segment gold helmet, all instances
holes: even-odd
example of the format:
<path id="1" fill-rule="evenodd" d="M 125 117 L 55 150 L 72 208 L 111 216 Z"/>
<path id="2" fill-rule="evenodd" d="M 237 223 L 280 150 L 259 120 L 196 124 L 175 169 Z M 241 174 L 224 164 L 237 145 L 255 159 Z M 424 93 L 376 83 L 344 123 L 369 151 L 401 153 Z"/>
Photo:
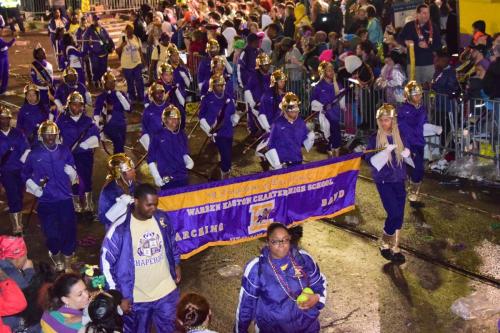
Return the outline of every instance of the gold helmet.
<path id="1" fill-rule="evenodd" d="M 422 94 L 423 92 L 422 88 L 420 84 L 413 80 L 410 80 L 406 85 L 404 89 L 404 96 L 406 100 L 411 102 L 413 98 L 411 98 L 415 95 Z"/>
<path id="2" fill-rule="evenodd" d="M 213 71 L 215 67 L 222 64 L 223 65 L 225 64 L 224 57 L 224 56 L 219 55 L 214 57 L 213 57 L 211 61 L 211 71 Z"/>
<path id="3" fill-rule="evenodd" d="M 388 103 L 383 103 L 377 110 L 376 115 L 376 119 L 380 119 L 381 117 L 386 116 L 391 118 L 395 118 L 397 116 L 396 109 L 393 105 Z"/>
<path id="4" fill-rule="evenodd" d="M 167 118 L 181 119 L 181 114 L 178 108 L 175 106 L 171 104 L 170 104 L 163 110 L 162 115 L 162 121 L 165 125 Z"/>
<path id="5" fill-rule="evenodd" d="M 275 85 L 278 81 L 287 80 L 287 76 L 282 70 L 278 69 L 279 70 L 275 70 L 271 75 L 270 82 L 270 87 L 274 87 Z"/>
<path id="6" fill-rule="evenodd" d="M 257 56 L 256 61 L 256 67 L 254 68 L 258 69 L 262 66 L 269 65 L 271 64 L 271 60 L 269 56 L 266 53 L 262 52 Z"/>
<path id="7" fill-rule="evenodd" d="M 215 39 L 211 39 L 209 40 L 208 40 L 205 51 L 208 53 L 212 52 L 217 53 L 221 52 L 220 51 L 220 47 L 218 41 Z"/>
<path id="8" fill-rule="evenodd" d="M 169 63 L 165 62 L 161 64 L 158 70 L 158 74 L 161 75 L 164 73 L 174 74 L 173 73 L 174 69 L 173 68 Z"/>
<path id="9" fill-rule="evenodd" d="M 279 106 L 282 111 L 291 112 L 297 112 L 299 111 L 300 101 L 298 97 L 293 93 L 291 92 L 287 92 L 284 96 Z"/>
<path id="10" fill-rule="evenodd" d="M 67 101 L 67 106 L 72 103 L 78 103 L 85 104 L 83 96 L 79 93 L 80 92 L 74 91 L 68 96 Z"/>
<path id="11" fill-rule="evenodd" d="M 164 88 L 163 84 L 156 82 L 154 82 L 149 88 L 148 93 L 150 100 L 154 100 L 153 96 L 155 92 L 160 91 L 161 91 L 165 92 L 165 88 Z"/>
<path id="12" fill-rule="evenodd" d="M 113 71 L 108 71 L 103 75 L 102 80 L 102 82 L 105 83 L 109 81 L 116 81 L 116 77 L 115 76 L 112 72 Z"/>
<path id="13" fill-rule="evenodd" d="M 57 125 L 54 121 L 50 120 L 46 120 L 39 126 L 38 131 L 39 140 L 41 141 L 42 139 L 42 135 L 51 134 L 59 135 L 60 131 Z"/>
<path id="14" fill-rule="evenodd" d="M 212 75 L 209 81 L 209 91 L 212 92 L 215 85 L 225 85 L 225 83 L 226 83 L 223 75 L 219 74 L 215 74 L 213 75 Z"/>
<path id="15" fill-rule="evenodd" d="M 3 117 L 12 118 L 12 114 L 11 110 L 7 107 L 2 105 L 0 105 L 0 117 Z"/>
<path id="16" fill-rule="evenodd" d="M 64 70 L 62 74 L 64 82 L 66 82 L 67 84 L 66 78 L 67 80 L 67 76 L 71 75 L 75 75 L 76 79 L 78 79 L 78 74 L 75 68 L 67 66 Z"/>
<path id="17" fill-rule="evenodd" d="M 171 43 L 170 43 L 167 48 L 166 53 L 167 53 L 167 57 L 169 58 L 174 54 L 179 54 L 179 52 L 176 45 Z"/>
<path id="18" fill-rule="evenodd" d="M 326 72 L 328 68 L 334 68 L 332 63 L 326 61 L 322 61 L 318 67 L 318 72 L 321 79 L 324 78 Z"/>
<path id="19" fill-rule="evenodd" d="M 111 155 L 108 159 L 107 165 L 109 173 L 108 178 L 117 179 L 121 178 L 122 173 L 126 172 L 135 168 L 134 162 L 124 153 L 119 153 L 117 154 Z"/>
<path id="20" fill-rule="evenodd" d="M 25 96 L 29 91 L 36 91 L 34 92 L 39 93 L 39 89 L 38 86 L 31 82 L 29 82 L 25 85 L 24 90 L 24 92 Z"/>

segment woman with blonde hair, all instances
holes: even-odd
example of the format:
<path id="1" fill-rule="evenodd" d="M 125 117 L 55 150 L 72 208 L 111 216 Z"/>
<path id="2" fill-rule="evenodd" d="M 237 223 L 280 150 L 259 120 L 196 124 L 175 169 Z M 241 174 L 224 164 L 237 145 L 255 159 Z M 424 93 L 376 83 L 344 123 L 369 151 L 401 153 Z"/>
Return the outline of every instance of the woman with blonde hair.
<path id="1" fill-rule="evenodd" d="M 410 157 L 410 152 L 404 143 L 403 139 L 400 134 L 397 121 L 396 108 L 390 104 L 383 104 L 377 111 L 376 116 L 378 127 L 377 133 L 370 138 L 367 148 L 366 158 L 372 168 L 372 176 L 374 180 L 382 202 L 387 214 L 383 230 L 382 243 L 380 250 L 382 256 L 386 259 L 398 264 L 404 263 L 405 259 L 399 248 L 399 237 L 403 222 L 406 197 L 405 181 L 406 177 L 406 163 L 412 166 L 413 162 Z"/>

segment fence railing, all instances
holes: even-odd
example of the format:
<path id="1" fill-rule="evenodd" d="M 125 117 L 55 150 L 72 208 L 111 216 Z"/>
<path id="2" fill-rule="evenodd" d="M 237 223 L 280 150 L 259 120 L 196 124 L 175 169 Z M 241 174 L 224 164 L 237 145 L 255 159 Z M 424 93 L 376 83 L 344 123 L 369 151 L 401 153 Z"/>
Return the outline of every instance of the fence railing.
<path id="1" fill-rule="evenodd" d="M 147 3 L 143 0 L 90 0 L 90 4 L 91 10 L 96 7 L 103 8 L 104 11 L 111 11 L 115 12 L 120 11 L 127 12 L 139 8 L 142 4 Z M 22 11 L 38 14 L 45 14 L 46 11 L 50 11 L 51 8 L 48 0 L 21 0 L 21 5 L 20 7 Z M 65 2 L 66 8 L 70 8 L 77 9 L 81 8 L 82 0 L 66 0 Z M 146 2 L 153 8 L 158 6 L 161 0 L 150 0 Z"/>
<path id="2" fill-rule="evenodd" d="M 442 127 L 443 131 L 440 135 L 426 137 L 428 148 L 425 156 L 430 159 L 434 159 L 448 152 L 454 152 L 457 158 L 462 157 L 467 154 L 493 160 L 500 170 L 500 100 L 487 100 L 479 99 L 465 100 L 449 95 L 424 91 L 423 103 L 426 107 L 429 122 Z M 341 113 L 341 123 L 346 133 L 360 137 L 365 137 L 374 131 L 377 127 L 375 116 L 377 108 L 383 103 L 388 102 L 397 104 L 401 99 L 401 89 L 390 88 L 382 89 L 377 89 L 372 86 L 366 87 L 359 85 L 355 80 L 342 83 L 347 92 L 344 101 L 345 107 Z M 301 115 L 306 118 L 311 112 L 311 100 L 312 80 L 308 73 L 301 71 L 290 72 L 286 70 L 288 78 L 286 86 L 287 90 L 295 93 L 301 101 Z M 198 84 L 196 75 L 201 56 L 197 55 L 188 55 L 187 64 L 193 75 L 194 80 L 191 90 L 198 92 Z M 242 91 L 238 90 L 235 78 L 235 101 L 245 103 Z"/>

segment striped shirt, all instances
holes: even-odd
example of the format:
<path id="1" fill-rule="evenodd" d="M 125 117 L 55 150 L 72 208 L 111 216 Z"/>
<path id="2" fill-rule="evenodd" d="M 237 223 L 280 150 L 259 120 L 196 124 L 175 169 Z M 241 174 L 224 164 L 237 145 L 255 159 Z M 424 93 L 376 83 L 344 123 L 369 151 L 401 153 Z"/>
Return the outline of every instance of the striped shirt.
<path id="1" fill-rule="evenodd" d="M 83 327 L 81 320 L 77 321 L 77 318 L 82 316 L 82 311 L 69 308 L 65 307 L 61 307 L 56 311 L 45 311 L 42 317 L 41 321 L 42 333 L 77 333 L 79 329 Z M 66 322 L 69 320 L 70 322 Z"/>

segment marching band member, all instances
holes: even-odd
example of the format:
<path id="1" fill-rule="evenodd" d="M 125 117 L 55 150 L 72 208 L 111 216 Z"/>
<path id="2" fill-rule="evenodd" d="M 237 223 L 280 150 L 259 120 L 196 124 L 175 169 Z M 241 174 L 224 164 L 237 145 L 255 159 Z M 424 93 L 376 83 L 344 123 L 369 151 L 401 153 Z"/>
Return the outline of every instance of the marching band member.
<path id="1" fill-rule="evenodd" d="M 87 89 L 85 85 L 78 81 L 78 74 L 75 69 L 71 67 L 67 67 L 62 74 L 63 78 L 63 82 L 57 87 L 55 94 L 55 103 L 59 112 L 62 113 L 67 102 L 67 99 L 70 94 L 75 91 L 81 94 L 84 99 L 86 105 L 92 105 L 92 101 L 90 93 Z"/>
<path id="2" fill-rule="evenodd" d="M 150 171 L 157 186 L 163 190 L 171 188 L 180 187 L 188 185 L 188 176 L 187 169 L 193 169 L 194 163 L 188 153 L 188 144 L 187 137 L 181 127 L 181 115 L 179 110 L 173 105 L 168 105 L 162 113 L 162 118 L 163 128 L 153 136 L 148 152 L 148 162 Z"/>
<path id="3" fill-rule="evenodd" d="M 38 141 L 37 134 L 38 128 L 42 122 L 48 119 L 53 119 L 54 115 L 48 111 L 48 107 L 43 104 L 40 98 L 40 92 L 38 87 L 33 83 L 28 83 L 24 88 L 25 99 L 23 104 L 20 109 L 17 117 L 16 128 L 22 132 L 30 144 L 31 145 Z"/>
<path id="4" fill-rule="evenodd" d="M 279 105 L 282 112 L 281 116 L 276 119 L 272 125 L 268 145 L 267 143 L 268 151 L 264 154 L 273 169 L 279 169 L 285 166 L 301 164 L 303 159 L 302 155 L 301 146 L 303 145 L 308 152 L 314 144 L 314 132 L 309 132 L 303 119 L 299 117 L 299 113 L 300 99 L 293 93 L 287 92 Z"/>
<path id="5" fill-rule="evenodd" d="M 406 198 L 405 182 L 406 178 L 406 170 L 405 163 L 410 165 L 414 164 L 410 156 L 410 150 L 404 145 L 404 139 L 400 134 L 403 130 L 398 127 L 398 120 L 395 107 L 389 104 L 383 104 L 377 111 L 376 117 L 378 126 L 378 132 L 371 137 L 367 146 L 367 150 L 378 149 L 382 151 L 375 153 L 368 153 L 364 156 L 370 163 L 373 177 L 383 205 L 387 213 L 387 217 L 383 228 L 382 245 L 380 249 L 381 255 L 386 259 L 399 264 L 404 263 L 405 259 L 398 246 L 400 233 L 404 218 L 404 210 Z"/>
<path id="6" fill-rule="evenodd" d="M 252 76 L 256 75 L 257 70 L 256 67 L 257 58 L 259 54 L 259 46 L 260 40 L 258 36 L 254 33 L 250 33 L 247 37 L 247 44 L 245 48 L 240 55 L 237 65 L 237 78 L 238 84 L 241 89 L 245 90 Z M 249 133 L 253 135 L 257 133 L 259 129 L 258 125 L 250 114 L 247 114 L 247 125 Z"/>
<path id="7" fill-rule="evenodd" d="M 415 81 L 411 81 L 406 84 L 404 90 L 405 102 L 398 107 L 398 121 L 401 132 L 412 154 L 415 166 L 410 172 L 410 176 L 409 193 L 408 198 L 410 203 L 414 204 L 419 201 L 419 193 L 424 174 L 424 149 L 425 145 L 424 130 L 424 124 L 427 123 L 427 111 L 423 103 L 423 94 L 422 87 Z"/>
<path id="8" fill-rule="evenodd" d="M 49 22 L 48 27 L 49 35 L 52 47 L 57 58 L 58 58 L 61 51 L 58 43 L 60 38 L 69 27 L 69 22 L 66 17 L 62 15 L 59 9 L 54 9 L 53 16 Z M 59 67 L 60 71 L 64 68 Z M 59 61 L 58 64 L 59 66 Z"/>
<path id="9" fill-rule="evenodd" d="M 37 44 L 33 51 L 33 56 L 34 60 L 31 65 L 30 73 L 32 82 L 36 85 L 39 90 L 41 103 L 46 107 L 49 108 L 51 102 L 54 98 L 53 94 L 55 93 L 53 83 L 53 65 L 46 60 L 46 53 L 45 49 L 40 45 L 42 44 Z"/>
<path id="10" fill-rule="evenodd" d="M 311 100 L 311 107 L 312 111 L 319 112 L 319 123 L 322 131 L 325 137 L 328 141 L 328 147 L 327 152 L 330 157 L 338 157 L 340 154 L 340 149 L 342 141 L 340 127 L 340 107 L 338 101 L 335 101 L 340 92 L 340 86 L 336 79 L 333 64 L 329 62 L 324 61 L 319 64 L 318 71 L 321 80 L 313 85 Z"/>
<path id="11" fill-rule="evenodd" d="M 11 127 L 12 111 L 6 107 L 0 105 L 0 181 L 5 190 L 9 209 L 9 217 L 12 223 L 13 231 L 13 235 L 21 235 L 23 231 L 22 216 L 23 192 L 23 183 L 21 173 L 24 163 L 30 151 L 29 146 L 25 137 L 19 129 Z"/>
<path id="12" fill-rule="evenodd" d="M 83 37 L 85 41 L 83 45 L 83 53 L 89 54 L 91 67 L 92 80 L 96 86 L 100 86 L 102 76 L 106 73 L 108 66 L 108 55 L 113 52 L 115 46 L 106 29 L 100 26 L 98 15 L 92 14 L 92 23 L 86 30 Z"/>
<path id="13" fill-rule="evenodd" d="M 247 37 L 247 45 L 240 55 L 237 66 L 237 77 L 239 86 L 243 89 L 245 88 L 251 75 L 256 72 L 256 60 L 259 53 L 259 46 L 260 40 L 258 36 L 254 33 L 250 33 Z"/>
<path id="14" fill-rule="evenodd" d="M 150 87 L 148 92 L 149 98 L 151 102 L 145 109 L 143 113 L 142 122 L 142 135 L 139 140 L 145 149 L 148 150 L 153 135 L 160 131 L 162 128 L 162 113 L 165 108 L 168 104 L 168 101 L 166 99 L 164 86 L 160 83 L 154 82 Z"/>
<path id="15" fill-rule="evenodd" d="M 78 179 L 72 154 L 68 148 L 57 143 L 60 131 L 58 127 L 53 121 L 47 120 L 41 124 L 38 131 L 40 144 L 33 147 L 27 158 L 23 172 L 23 176 L 26 186 L 26 191 L 37 197 L 39 202 L 37 210 L 43 233 L 46 239 L 46 245 L 49 251 L 49 255 L 58 270 L 70 269 L 71 261 L 76 248 L 76 218 L 72 198 L 71 185 L 77 183 Z"/>
<path id="16" fill-rule="evenodd" d="M 174 82 L 182 87 L 184 90 L 190 87 L 192 79 L 188 69 L 182 61 L 178 50 L 175 44 L 170 44 L 167 48 L 167 55 L 169 63 L 175 71 L 173 72 L 174 78 Z"/>
<path id="17" fill-rule="evenodd" d="M 208 94 L 201 101 L 199 117 L 200 117 L 200 127 L 215 143 L 219 151 L 221 162 L 220 166 L 221 174 L 221 178 L 225 179 L 229 178 L 231 167 L 231 160 L 233 136 L 233 127 L 236 126 L 239 120 L 237 114 L 235 114 L 235 108 L 234 101 L 225 94 L 225 81 L 223 76 L 216 74 L 210 78 L 210 85 Z"/>
<path id="18" fill-rule="evenodd" d="M 116 89 L 116 77 L 109 71 L 104 74 L 102 79 L 104 90 L 96 99 L 93 120 L 99 128 L 113 143 L 113 153 L 115 154 L 124 152 L 124 148 L 126 137 L 126 125 L 127 125 L 125 113 L 131 111 L 130 103 L 124 94 L 120 91 Z"/>
<path id="19" fill-rule="evenodd" d="M 259 106 L 261 98 L 266 90 L 270 85 L 270 80 L 271 80 L 269 72 L 271 61 L 270 57 L 265 53 L 262 52 L 257 56 L 255 69 L 257 70 L 253 73 L 252 73 L 245 86 L 244 97 L 246 103 L 254 117 L 251 117 L 250 114 L 246 117 L 248 122 L 252 121 L 259 116 Z"/>
<path id="20" fill-rule="evenodd" d="M 66 38 L 69 42 L 66 46 L 65 52 L 67 60 L 67 66 L 73 68 L 77 71 L 78 79 L 79 82 L 84 85 L 86 84 L 84 65 L 83 58 L 85 57 L 85 53 L 80 51 L 77 45 L 74 40 L 73 36 L 69 35 L 69 39 L 67 36 Z"/>
<path id="21" fill-rule="evenodd" d="M 62 139 L 62 145 L 68 148 L 73 156 L 79 180 L 79 184 L 73 187 L 73 204 L 76 213 L 84 213 L 89 217 L 93 218 L 94 208 L 92 197 L 92 175 L 94 159 L 94 153 L 93 148 L 99 147 L 99 130 L 90 117 L 84 114 L 84 101 L 82 96 L 79 92 L 74 92 L 69 95 L 66 110 L 58 119 L 56 123 L 60 130 L 60 136 Z M 84 196 L 84 205 L 81 204 L 81 196 Z"/>
<path id="22" fill-rule="evenodd" d="M 287 76 L 283 71 L 278 69 L 273 72 L 270 77 L 270 85 L 265 90 L 260 99 L 258 114 L 258 120 L 260 125 L 266 132 L 270 132 L 272 124 L 281 115 L 281 111 L 279 106 L 286 91 L 286 84 Z"/>
<path id="23" fill-rule="evenodd" d="M 225 94 L 234 100 L 235 93 L 234 95 L 234 87 L 232 77 L 227 71 L 225 64 L 227 60 L 224 56 L 219 55 L 212 57 L 211 66 L 211 76 L 218 74 L 223 76 L 226 82 L 225 89 Z M 209 85 L 209 81 L 205 81 L 202 86 L 201 91 L 200 89 L 200 94 L 202 98 L 208 93 Z"/>
<path id="24" fill-rule="evenodd" d="M 8 42 L 5 42 L 0 36 L 0 95 L 2 95 L 6 92 L 8 84 L 9 74 L 9 68 L 8 49 L 13 46 L 17 39 L 13 38 Z"/>
<path id="25" fill-rule="evenodd" d="M 186 98 L 186 90 L 182 87 L 184 86 L 174 82 L 174 70 L 172 66 L 166 62 L 159 66 L 159 71 L 158 73 L 159 79 L 157 82 L 162 84 L 164 88 L 167 95 L 167 101 L 171 104 L 175 105 L 179 110 L 181 114 L 181 128 L 184 129 L 186 120 L 185 104 Z"/>
<path id="26" fill-rule="evenodd" d="M 220 53 L 220 47 L 218 41 L 215 39 L 209 39 L 206 46 L 206 50 L 207 56 L 202 58 L 200 62 L 198 67 L 197 74 L 198 87 L 201 92 L 204 82 L 208 82 L 211 76 L 211 65 L 212 59 Z M 229 74 L 233 73 L 231 65 L 227 62 L 226 69 Z"/>
<path id="27" fill-rule="evenodd" d="M 133 201 L 133 193 L 136 177 L 135 166 L 132 160 L 125 153 L 118 153 L 109 157 L 107 162 L 108 172 L 105 183 L 99 196 L 98 213 L 100 222 L 104 224 L 106 230 L 108 230 L 114 220 L 126 212 L 128 207 Z"/>

